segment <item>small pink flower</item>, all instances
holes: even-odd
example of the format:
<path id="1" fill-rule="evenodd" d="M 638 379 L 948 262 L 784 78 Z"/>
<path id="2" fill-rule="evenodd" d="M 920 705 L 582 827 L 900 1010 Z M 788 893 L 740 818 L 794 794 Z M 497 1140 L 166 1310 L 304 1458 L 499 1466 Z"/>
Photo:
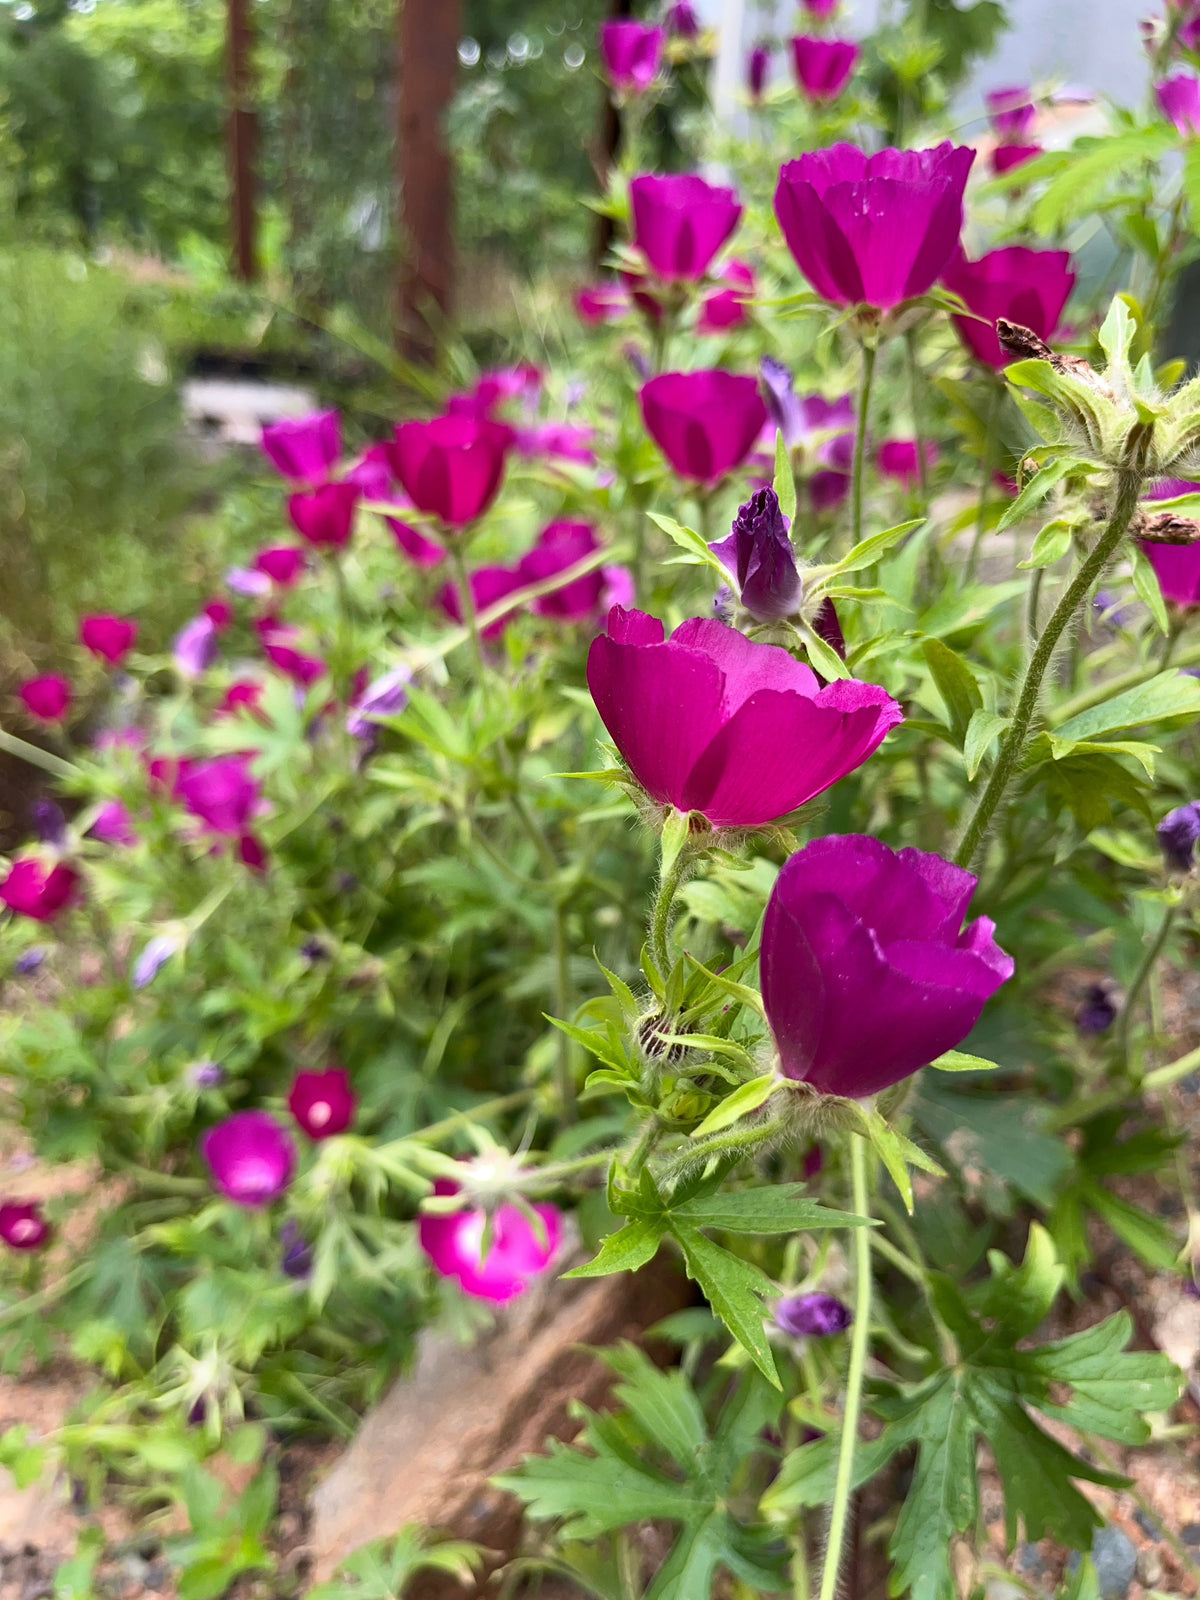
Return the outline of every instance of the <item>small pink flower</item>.
<path id="1" fill-rule="evenodd" d="M 880 472 L 885 476 L 894 479 L 910 489 L 915 488 L 920 478 L 917 441 L 912 439 L 893 439 L 885 442 L 880 446 L 877 459 Z M 927 472 L 934 467 L 939 456 L 936 442 L 925 440 L 923 448 Z"/>
<path id="2" fill-rule="evenodd" d="M 291 546 L 280 546 L 265 549 L 259 552 L 254 563 L 254 570 L 266 575 L 271 581 L 283 587 L 289 587 L 295 584 L 305 569 L 307 558 L 303 549 Z"/>
<path id="3" fill-rule="evenodd" d="M 260 805 L 262 788 L 250 772 L 247 756 L 232 756 L 192 762 L 178 780 L 175 787 L 176 796 L 188 811 L 215 834 L 236 838 L 245 834 Z"/>
<path id="4" fill-rule="evenodd" d="M 32 1251 L 46 1245 L 52 1230 L 42 1213 L 40 1201 L 25 1202 L 8 1202 L 0 1205 L 0 1239 L 14 1251 Z"/>
<path id="5" fill-rule="evenodd" d="M 991 158 L 992 171 L 996 176 L 1000 176 L 1025 164 L 1043 153 L 1043 148 L 1037 144 L 998 144 L 993 151 Z"/>
<path id="6" fill-rule="evenodd" d="M 324 484 L 316 489 L 299 492 L 289 497 L 287 504 L 288 514 L 294 526 L 308 544 L 318 549 L 343 549 L 348 543 L 353 531 L 356 509 L 360 494 L 358 484 L 347 481 Z"/>
<path id="7" fill-rule="evenodd" d="M 138 633 L 138 622 L 110 614 L 98 614 L 86 617 L 82 621 L 80 631 L 81 642 L 91 652 L 111 665 L 118 665 L 134 647 Z"/>
<path id="8" fill-rule="evenodd" d="M 341 455 L 340 416 L 335 409 L 295 418 L 286 418 L 262 429 L 261 444 L 264 453 L 281 474 L 292 481 L 315 487 L 325 482 Z"/>
<path id="9" fill-rule="evenodd" d="M 119 847 L 128 847 L 135 844 L 137 838 L 129 812 L 122 802 L 114 800 L 105 804 L 98 813 L 89 832 L 90 836 L 106 844 Z"/>
<path id="10" fill-rule="evenodd" d="M 302 1130 L 313 1140 L 321 1140 L 344 1132 L 352 1123 L 357 1103 L 347 1072 L 338 1066 L 321 1073 L 305 1071 L 297 1072 L 288 1097 L 288 1108 Z"/>
<path id="11" fill-rule="evenodd" d="M 201 1152 L 211 1171 L 215 1185 L 225 1196 L 237 1204 L 255 1209 L 267 1206 L 285 1191 L 293 1176 L 296 1158 L 295 1148 L 288 1132 L 267 1112 L 248 1110 L 233 1115 L 207 1132 L 201 1140 Z"/>
<path id="12" fill-rule="evenodd" d="M 622 285 L 610 281 L 584 287 L 576 292 L 575 305 L 580 319 L 590 327 L 620 319 L 629 308 L 629 297 Z"/>
<path id="13" fill-rule="evenodd" d="M 203 608 L 203 613 L 212 623 L 215 629 L 220 632 L 229 626 L 233 619 L 233 610 L 227 601 L 216 599 L 206 604 Z"/>
<path id="14" fill-rule="evenodd" d="M 19 696 L 28 711 L 39 720 L 49 724 L 62 722 L 68 714 L 72 698 L 71 686 L 66 679 L 57 675 L 48 675 L 27 680 L 19 687 Z"/>
<path id="15" fill-rule="evenodd" d="M 265 686 L 261 681 L 246 679 L 237 680 L 228 687 L 213 716 L 222 717 L 234 714 L 241 709 L 258 720 L 269 726 L 269 720 L 262 711 L 261 702 Z"/>
<path id="16" fill-rule="evenodd" d="M 666 39 L 666 30 L 661 27 L 652 27 L 634 19 L 608 21 L 602 25 L 600 35 L 601 54 L 610 84 L 618 95 L 645 93 L 652 86 L 661 66 Z"/>
<path id="17" fill-rule="evenodd" d="M 465 1294 L 503 1305 L 526 1291 L 532 1281 L 550 1268 L 561 1246 L 562 1215 L 553 1205 L 539 1204 L 532 1208 L 542 1223 L 543 1238 L 524 1210 L 512 1204 L 503 1204 L 493 1214 L 490 1247 L 483 1255 L 483 1243 L 487 1219 L 484 1209 L 466 1210 L 446 1215 L 424 1214 L 419 1219 L 419 1241 L 438 1274 L 456 1278 Z M 441 1177 L 434 1184 L 435 1195 L 451 1195 L 460 1191 L 457 1183 Z"/>
<path id="18" fill-rule="evenodd" d="M 818 104 L 831 102 L 840 96 L 850 81 L 861 54 L 859 47 L 851 41 L 801 36 L 790 40 L 794 69 L 798 87 L 809 101 Z"/>
<path id="19" fill-rule="evenodd" d="M 728 261 L 720 275 L 721 281 L 728 286 L 709 296 L 702 303 L 697 325 L 699 333 L 710 335 L 722 333 L 743 325 L 747 321 L 746 302 L 755 295 L 756 283 L 754 271 L 748 263 L 738 259 Z"/>
<path id="20" fill-rule="evenodd" d="M 15 913 L 39 922 L 51 921 L 74 902 L 81 882 L 79 873 L 67 862 L 51 863 L 39 856 L 31 855 L 14 859 L 0 888 L 0 900 Z"/>
<path id="21" fill-rule="evenodd" d="M 426 537 L 421 531 L 409 523 L 397 518 L 387 517 L 386 521 L 401 552 L 420 570 L 430 570 L 440 564 L 445 558 L 445 552 L 442 547 Z"/>

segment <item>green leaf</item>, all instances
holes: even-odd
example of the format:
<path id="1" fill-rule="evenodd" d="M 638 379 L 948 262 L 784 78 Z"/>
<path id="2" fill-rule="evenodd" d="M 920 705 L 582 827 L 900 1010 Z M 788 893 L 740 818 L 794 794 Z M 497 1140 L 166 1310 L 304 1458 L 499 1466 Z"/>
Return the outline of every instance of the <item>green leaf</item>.
<path id="1" fill-rule="evenodd" d="M 1051 566 L 1064 557 L 1071 550 L 1075 525 L 1070 519 L 1058 518 L 1045 525 L 1036 537 L 1029 557 L 1018 564 L 1020 569 L 1039 569 Z"/>
<path id="2" fill-rule="evenodd" d="M 805 1196 L 803 1184 L 785 1184 L 730 1192 L 722 1191 L 712 1195 L 690 1199 L 670 1211 L 672 1223 L 678 1221 L 693 1227 L 712 1228 L 735 1234 L 773 1234 L 872 1225 L 869 1220 L 827 1208 Z"/>
<path id="3" fill-rule="evenodd" d="M 868 537 L 852 548 L 845 557 L 832 566 L 817 569 L 818 586 L 825 579 L 859 571 L 874 565 L 889 551 L 902 541 L 908 533 L 921 526 L 925 519 L 917 518 L 902 523 Z"/>
<path id="4" fill-rule="evenodd" d="M 648 1218 L 629 1222 L 606 1237 L 597 1255 L 589 1262 L 563 1274 L 565 1278 L 584 1278 L 597 1277 L 624 1271 L 635 1271 L 649 1262 L 656 1254 L 666 1226 Z"/>
<path id="5" fill-rule="evenodd" d="M 956 742 L 962 746 L 975 713 L 982 709 L 982 696 L 973 674 L 962 658 L 939 639 L 929 638 L 922 642 L 921 649 L 939 693 L 947 708 L 950 726 Z"/>
<path id="6" fill-rule="evenodd" d="M 998 737 L 1008 729 L 1011 719 L 981 708 L 973 714 L 963 744 L 963 750 L 967 779 L 973 782 L 983 761 Z"/>
<path id="7" fill-rule="evenodd" d="M 1141 546 L 1134 541 L 1128 545 L 1132 581 L 1135 591 L 1151 612 L 1158 630 L 1164 636 L 1168 634 L 1170 624 L 1157 574 Z"/>
<path id="8" fill-rule="evenodd" d="M 759 1269 L 712 1242 L 693 1227 L 673 1225 L 672 1231 L 683 1252 L 688 1275 L 698 1284 L 712 1308 L 773 1386 L 782 1389 L 765 1330 L 761 1299 L 772 1292 L 772 1284 Z"/>
<path id="9" fill-rule="evenodd" d="M 974 1072 L 999 1070 L 998 1064 L 987 1059 L 956 1050 L 952 1050 L 944 1053 L 929 1065 L 936 1070 L 948 1072 Z"/>
<path id="10" fill-rule="evenodd" d="M 1054 729 L 1056 738 L 1079 742 L 1178 718 L 1190 722 L 1200 716 L 1200 681 L 1172 668 L 1071 718 Z"/>
<path id="11" fill-rule="evenodd" d="M 1121 1239 L 1150 1265 L 1162 1271 L 1175 1270 L 1179 1260 L 1180 1244 L 1167 1226 L 1158 1218 L 1098 1185 L 1088 1185 L 1085 1191 L 1085 1197 L 1093 1209 L 1112 1230 Z"/>
<path id="12" fill-rule="evenodd" d="M 729 574 L 721 561 L 711 550 L 701 534 L 670 517 L 653 511 L 645 513 L 677 545 L 686 553 L 682 559 L 689 563 L 708 567 L 720 575 L 722 583 L 728 581 Z"/>
<path id="13" fill-rule="evenodd" d="M 919 1430 L 913 1434 L 920 1447 L 916 1469 L 889 1549 L 896 1566 L 892 1581 L 896 1589 L 911 1590 L 912 1600 L 938 1600 L 954 1592 L 948 1587 L 950 1554 L 953 1537 L 969 1528 L 978 1514 L 978 1489 L 976 1473 L 975 1421 L 963 1383 L 949 1372 L 938 1377 L 919 1411 Z"/>
<path id="14" fill-rule="evenodd" d="M 1128 296 L 1119 294 L 1114 297 L 1104 322 L 1097 336 L 1099 344 L 1107 356 L 1109 366 L 1125 367 L 1129 365 L 1131 348 L 1137 332 L 1137 325 L 1131 313 Z"/>
<path id="15" fill-rule="evenodd" d="M 1041 468 L 1024 487 L 1018 495 L 1005 510 L 998 524 L 997 531 L 1002 532 L 1026 518 L 1052 491 L 1067 476 L 1078 467 L 1078 462 L 1069 457 L 1059 457 Z M 1009 368 L 1006 374 L 1012 382 L 1016 370 L 1032 363 L 1017 363 Z"/>
<path id="16" fill-rule="evenodd" d="M 702 1137 L 721 1130 L 761 1107 L 779 1087 L 779 1081 L 775 1073 L 771 1072 L 752 1079 L 743 1084 L 722 1100 L 691 1134 L 692 1138 Z"/>
<path id="17" fill-rule="evenodd" d="M 790 456 L 782 431 L 777 429 L 774 481 L 773 487 L 780 503 L 780 508 L 791 524 L 795 523 L 797 505 L 795 479 Z"/>

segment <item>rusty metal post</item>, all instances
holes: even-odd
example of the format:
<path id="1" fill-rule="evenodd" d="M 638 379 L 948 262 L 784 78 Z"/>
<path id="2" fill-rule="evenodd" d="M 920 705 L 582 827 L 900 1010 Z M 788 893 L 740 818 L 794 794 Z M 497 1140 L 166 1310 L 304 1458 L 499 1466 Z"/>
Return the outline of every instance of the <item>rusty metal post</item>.
<path id="1" fill-rule="evenodd" d="M 228 88 L 229 94 L 228 151 L 232 204 L 233 263 L 236 277 L 250 283 L 258 277 L 256 183 L 257 121 L 253 56 L 253 24 L 250 10 L 253 0 L 228 0 Z"/>
<path id="2" fill-rule="evenodd" d="M 437 318 L 451 312 L 454 294 L 453 171 L 445 135 L 445 117 L 456 88 L 461 27 L 461 0 L 399 0 L 399 168 L 403 255 L 399 289 L 397 342 L 407 359 L 432 363 L 437 353 Z"/>

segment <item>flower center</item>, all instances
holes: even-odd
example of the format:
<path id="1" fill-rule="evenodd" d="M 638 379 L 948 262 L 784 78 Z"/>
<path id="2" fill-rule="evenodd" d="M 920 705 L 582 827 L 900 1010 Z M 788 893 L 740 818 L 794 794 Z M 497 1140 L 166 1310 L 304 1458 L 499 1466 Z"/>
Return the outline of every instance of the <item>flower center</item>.
<path id="1" fill-rule="evenodd" d="M 311 1105 L 308 1112 L 308 1120 L 312 1126 L 319 1129 L 325 1126 L 330 1120 L 333 1114 L 331 1105 L 323 1101 L 319 1101 Z"/>
<path id="2" fill-rule="evenodd" d="M 23 1243 L 36 1236 L 39 1230 L 39 1224 L 31 1218 L 23 1218 L 13 1223 L 10 1230 L 13 1241 L 17 1243 Z"/>
<path id="3" fill-rule="evenodd" d="M 230 1188 L 243 1198 L 248 1200 L 270 1198 L 278 1188 L 278 1177 L 273 1164 L 261 1157 L 249 1156 L 236 1163 L 230 1175 Z"/>

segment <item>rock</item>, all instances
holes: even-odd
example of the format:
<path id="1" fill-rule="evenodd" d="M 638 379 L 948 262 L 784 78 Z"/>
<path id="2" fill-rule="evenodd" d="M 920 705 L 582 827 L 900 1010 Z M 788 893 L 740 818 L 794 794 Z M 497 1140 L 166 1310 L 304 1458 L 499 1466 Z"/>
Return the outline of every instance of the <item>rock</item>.
<path id="1" fill-rule="evenodd" d="M 1123 1600 L 1136 1575 L 1138 1556 L 1136 1548 L 1126 1534 L 1119 1529 L 1111 1526 L 1097 1530 L 1093 1539 L 1092 1556 L 1096 1569 L 1099 1590 L 1102 1600 Z"/>
<path id="2" fill-rule="evenodd" d="M 522 1513 L 516 1500 L 491 1487 L 488 1479 L 542 1448 L 549 1437 L 570 1438 L 579 1430 L 569 1411 L 576 1400 L 593 1407 L 602 1403 L 613 1379 L 608 1367 L 582 1346 L 602 1346 L 626 1339 L 639 1340 L 651 1325 L 693 1301 L 692 1289 L 665 1251 L 642 1271 L 594 1280 L 548 1280 L 498 1315 L 494 1330 L 468 1349 L 432 1328 L 421 1337 L 415 1371 L 394 1385 L 314 1492 L 309 1540 L 315 1582 L 326 1581 L 353 1550 L 413 1522 L 477 1542 L 504 1559 L 516 1548 Z M 453 1581 L 432 1575 L 413 1589 L 413 1600 L 436 1600 L 463 1592 Z"/>

